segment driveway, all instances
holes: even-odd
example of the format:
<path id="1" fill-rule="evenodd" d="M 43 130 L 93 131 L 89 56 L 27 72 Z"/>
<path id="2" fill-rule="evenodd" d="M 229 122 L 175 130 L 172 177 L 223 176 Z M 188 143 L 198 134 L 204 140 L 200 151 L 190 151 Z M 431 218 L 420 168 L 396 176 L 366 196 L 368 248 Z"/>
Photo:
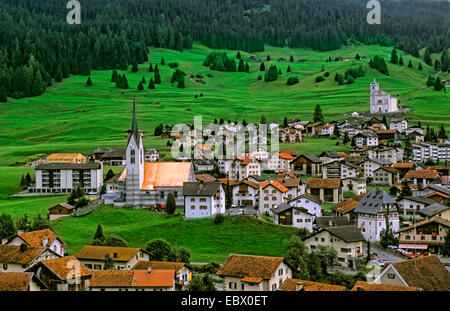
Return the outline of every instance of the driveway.
<path id="1" fill-rule="evenodd" d="M 387 261 L 397 262 L 402 261 L 408 259 L 405 257 L 400 256 L 402 255 L 398 255 L 388 249 L 386 250 L 379 247 L 378 247 L 372 243 L 371 244 L 371 253 L 375 253 L 376 254 L 375 259 L 381 258 Z M 364 242 L 363 245 L 363 253 L 366 257 L 367 251 L 367 246 Z"/>

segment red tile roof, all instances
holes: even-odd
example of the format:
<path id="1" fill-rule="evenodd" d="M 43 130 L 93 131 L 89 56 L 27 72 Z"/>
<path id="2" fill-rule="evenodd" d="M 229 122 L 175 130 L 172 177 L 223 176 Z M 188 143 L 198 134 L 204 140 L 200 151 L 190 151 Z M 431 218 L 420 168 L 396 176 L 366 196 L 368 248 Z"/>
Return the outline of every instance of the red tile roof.
<path id="1" fill-rule="evenodd" d="M 356 208 L 359 202 L 355 200 L 351 199 L 350 199 L 336 205 L 332 207 L 332 210 L 338 213 L 344 214 Z"/>
<path id="2" fill-rule="evenodd" d="M 150 274 L 147 270 L 96 270 L 93 274 L 89 286 L 91 287 L 114 288 L 126 288 L 165 287 L 170 287 L 174 286 L 175 274 L 175 270 L 152 270 Z"/>
<path id="3" fill-rule="evenodd" d="M 297 289 L 297 283 L 302 283 L 302 290 L 307 291 L 345 291 L 347 290 L 345 286 L 335 285 L 329 284 L 310 281 L 297 279 L 287 278 L 280 287 L 281 292 L 282 291 L 296 291 Z"/>
<path id="4" fill-rule="evenodd" d="M 283 193 L 288 191 L 289 189 L 278 182 L 276 181 L 273 181 L 269 182 L 264 182 L 260 183 L 261 189 L 263 189 L 270 185 L 274 187 Z"/>
<path id="5" fill-rule="evenodd" d="M 427 170 L 423 169 L 421 170 L 411 170 L 406 173 L 404 177 L 404 179 L 411 179 L 416 178 L 421 179 L 425 178 L 426 179 L 432 179 L 440 177 L 437 171 L 435 170 Z"/>
<path id="6" fill-rule="evenodd" d="M 123 262 L 127 262 L 133 258 L 137 253 L 141 251 L 147 253 L 148 252 L 140 248 L 121 247 L 99 246 L 90 245 L 86 245 L 73 256 L 81 260 L 99 260 L 104 261 L 106 254 L 109 254 L 114 261 Z M 114 256 L 115 253 L 118 256 Z"/>
<path id="7" fill-rule="evenodd" d="M 411 287 L 398 285 L 386 284 L 382 284 L 370 283 L 362 281 L 357 281 L 352 289 L 352 291 L 422 291 L 422 289 L 417 287 Z"/>
<path id="8" fill-rule="evenodd" d="M 79 273 L 80 273 L 79 277 L 84 277 L 92 275 L 92 272 L 83 264 L 73 256 L 68 257 L 64 257 L 55 259 L 45 260 L 41 261 L 40 264 L 44 265 L 50 270 L 61 280 L 66 280 L 73 277 L 75 272 L 76 267 L 80 267 Z"/>
<path id="9" fill-rule="evenodd" d="M 46 250 L 47 248 L 42 246 L 38 247 L 33 247 L 22 245 L 24 246 L 6 245 L 0 245 L 0 262 L 7 263 L 25 264 L 29 264 Z"/>
<path id="10" fill-rule="evenodd" d="M 33 232 L 18 233 L 17 236 L 18 236 L 30 246 L 36 247 L 40 246 L 44 246 L 44 240 L 47 239 L 47 242 L 46 247 L 50 246 L 54 241 L 55 239 L 59 239 L 63 246 L 67 245 L 64 241 L 57 236 L 52 230 L 48 229 L 43 229 L 45 230 L 31 231 Z"/>
<path id="11" fill-rule="evenodd" d="M 271 279 L 279 266 L 284 260 L 284 257 L 276 257 L 258 256 L 246 255 L 230 254 L 216 274 L 223 277 L 229 276 L 230 277 L 238 277 L 242 278 L 246 277 L 250 277 L 266 279 Z"/>
<path id="12" fill-rule="evenodd" d="M 0 291 L 27 291 L 28 287 L 30 284 L 33 276 L 32 272 L 19 273 L 17 272 L 4 272 L 0 274 Z"/>
<path id="13" fill-rule="evenodd" d="M 338 178 L 309 178 L 307 184 L 307 188 L 316 188 L 333 189 L 338 188 L 341 180 Z"/>
<path id="14" fill-rule="evenodd" d="M 148 270 L 146 269 L 150 268 L 153 270 L 173 270 L 178 271 L 183 268 L 186 264 L 185 263 L 175 262 L 150 261 L 138 261 L 132 269 L 133 270 Z"/>

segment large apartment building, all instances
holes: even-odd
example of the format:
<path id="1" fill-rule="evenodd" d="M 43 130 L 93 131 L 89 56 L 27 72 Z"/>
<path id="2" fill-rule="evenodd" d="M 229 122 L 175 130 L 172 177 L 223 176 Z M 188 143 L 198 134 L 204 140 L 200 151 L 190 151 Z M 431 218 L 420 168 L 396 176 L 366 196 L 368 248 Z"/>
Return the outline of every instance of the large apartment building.
<path id="1" fill-rule="evenodd" d="M 446 161 L 450 160 L 450 144 L 422 143 L 413 144 L 413 162 L 422 162 L 428 159 L 432 159 L 434 161 Z"/>

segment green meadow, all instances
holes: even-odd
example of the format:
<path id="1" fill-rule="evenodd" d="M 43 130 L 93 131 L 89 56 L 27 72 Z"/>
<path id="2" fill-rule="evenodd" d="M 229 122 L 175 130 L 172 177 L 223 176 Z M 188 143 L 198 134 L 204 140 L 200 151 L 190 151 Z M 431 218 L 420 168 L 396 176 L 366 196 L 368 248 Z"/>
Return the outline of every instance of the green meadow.
<path id="1" fill-rule="evenodd" d="M 0 103 L 0 211 L 19 217 L 25 213 L 31 216 L 38 214 L 46 215 L 49 207 L 66 199 L 66 197 L 12 198 L 20 189 L 21 174 L 29 173 L 34 177 L 33 168 L 8 166 L 13 162 L 22 161 L 33 155 L 60 152 L 80 152 L 88 154 L 98 147 L 125 146 L 125 130 L 130 129 L 132 103 L 135 98 L 139 126 L 145 133 L 144 144 L 146 148 L 158 148 L 162 160 L 171 160 L 170 151 L 166 140 L 152 135 L 157 124 L 193 123 L 195 116 L 202 116 L 204 125 L 220 119 L 258 123 L 263 113 L 269 122 L 282 122 L 284 117 L 312 120 L 315 105 L 320 103 L 326 121 L 343 119 L 347 113 L 357 112 L 361 113 L 369 111 L 369 85 L 374 78 L 380 83 L 380 88 L 399 98 L 401 106 L 412 109 L 406 116 L 413 124 L 420 120 L 422 124 L 434 127 L 444 123 L 449 128 L 450 99 L 447 94 L 424 87 L 427 76 L 434 71 L 421 60 L 402 53 L 405 66 L 389 64 L 392 47 L 356 45 L 326 52 L 298 49 L 267 47 L 265 52 L 255 53 L 266 65 L 275 64 L 283 71 L 277 82 L 258 81 L 260 62 L 250 59 L 250 54 L 241 51 L 242 58 L 250 65 L 250 73 L 212 71 L 201 64 L 212 50 L 202 45 L 195 45 L 192 49 L 181 52 L 163 49 L 150 49 L 149 62 L 140 65 L 137 73 L 125 72 L 130 88 L 126 90 L 117 88 L 111 81 L 112 70 L 91 72 L 92 86 L 86 86 L 87 76 L 73 76 L 48 88 L 43 95 L 31 98 L 15 99 L 9 98 L 7 103 Z M 179 217 L 170 218 L 150 212 L 103 207 L 87 216 L 61 219 L 54 222 L 51 227 L 68 242 L 70 253 L 76 251 L 85 243 L 89 243 L 98 223 L 103 224 L 105 232 L 121 234 L 132 246 L 144 246 L 151 239 L 160 237 L 190 250 L 195 261 L 224 260 L 229 252 L 243 252 L 257 254 L 281 255 L 281 240 L 292 234 L 292 229 L 275 226 L 253 219 L 245 221 L 228 218 L 224 224 L 215 226 L 212 220 L 183 220 Z M 336 140 L 307 137 L 306 143 L 280 144 L 281 149 L 295 149 L 299 153 L 319 153 L 325 150 L 348 151 L 350 146 L 336 145 Z M 180 89 L 170 83 L 173 70 L 166 64 L 177 61 L 180 69 L 190 74 L 203 76 L 204 84 L 186 77 L 186 88 Z M 334 80 L 335 74 L 360 65 L 365 67 L 366 75 L 357 79 L 354 84 L 339 86 Z M 391 75 L 386 76 L 368 67 L 368 59 L 376 55 L 384 57 Z M 149 63 L 158 64 L 163 82 L 153 90 L 146 88 L 153 73 L 148 73 Z M 348 62 L 325 62 L 329 56 L 350 58 Z M 300 83 L 293 86 L 286 86 L 287 78 L 295 76 L 299 77 Z M 314 78 L 327 72 L 331 73 L 324 82 L 316 83 Z M 146 82 L 144 91 L 138 91 L 137 86 L 143 76 Z M 276 61 L 281 57 L 288 60 L 293 55 L 295 63 Z M 417 70 L 419 61 L 423 62 L 424 71 Z M 353 59 L 357 53 L 365 58 L 361 60 Z M 237 51 L 226 51 L 229 56 L 235 56 Z M 406 67 L 411 58 L 414 68 Z M 163 56 L 166 62 L 164 66 L 159 63 Z M 265 61 L 268 53 L 272 61 Z M 286 73 L 289 65 L 292 72 Z M 450 77 L 441 75 L 444 80 Z"/>

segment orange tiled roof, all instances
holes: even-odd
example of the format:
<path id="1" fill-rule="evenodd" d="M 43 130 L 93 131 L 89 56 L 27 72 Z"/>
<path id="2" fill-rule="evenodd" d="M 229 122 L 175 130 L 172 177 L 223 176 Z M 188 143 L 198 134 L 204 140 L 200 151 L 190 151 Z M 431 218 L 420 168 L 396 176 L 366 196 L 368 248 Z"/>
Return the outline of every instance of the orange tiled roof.
<path id="1" fill-rule="evenodd" d="M 370 283 L 362 281 L 357 281 L 353 288 L 352 287 L 352 291 L 422 291 L 422 289 L 417 287 L 411 287 L 398 285 L 388 284 L 384 284 Z"/>
<path id="2" fill-rule="evenodd" d="M 147 270 L 148 268 L 152 268 L 152 270 L 173 270 L 178 271 L 183 268 L 186 264 L 185 263 L 175 262 L 150 261 L 140 261 L 136 263 L 132 269 L 133 270 Z"/>
<path id="3" fill-rule="evenodd" d="M 440 177 L 438 172 L 435 170 L 427 170 L 423 169 L 421 170 L 411 170 L 406 173 L 404 177 L 404 179 L 408 179 L 417 178 L 421 179 L 425 178 L 428 179 L 432 179 Z"/>
<path id="4" fill-rule="evenodd" d="M 46 245 L 47 247 L 51 245 L 51 243 L 53 243 L 55 239 L 59 239 L 61 242 L 63 246 L 67 245 L 64 241 L 57 236 L 52 230 L 48 229 L 43 229 L 45 230 L 39 230 L 30 232 L 18 233 L 17 236 L 18 236 L 30 246 L 36 247 L 39 246 L 43 246 L 45 238 L 46 239 L 48 240 Z"/>
<path id="5" fill-rule="evenodd" d="M 21 250 L 21 246 L 9 245 L 0 245 L 0 262 L 7 263 L 25 264 L 29 264 L 48 248 L 42 246 L 36 247 L 27 246 L 26 248 Z"/>
<path id="6" fill-rule="evenodd" d="M 183 187 L 183 183 L 189 181 L 189 177 L 191 170 L 191 162 L 148 162 L 144 164 L 144 180 L 140 190 L 152 190 L 159 187 Z"/>
<path id="7" fill-rule="evenodd" d="M 303 290 L 308 291 L 346 291 L 346 287 L 344 286 L 328 284 L 304 280 L 297 279 L 287 278 L 280 287 L 280 290 L 285 291 L 296 291 L 296 287 L 297 283 L 302 283 L 303 289 Z"/>
<path id="8" fill-rule="evenodd" d="M 280 158 L 286 159 L 290 160 L 295 158 L 291 155 L 287 153 L 280 152 L 279 155 Z"/>
<path id="9" fill-rule="evenodd" d="M 44 265 L 52 271 L 56 276 L 62 280 L 66 280 L 72 277 L 74 272 L 75 267 L 79 265 L 80 269 L 80 277 L 90 276 L 92 273 L 88 268 L 73 256 L 68 257 L 64 257 L 55 259 L 45 260 L 41 261 L 40 264 Z"/>
<path id="10" fill-rule="evenodd" d="M 104 260 L 106 254 L 109 254 L 114 261 L 127 262 L 135 256 L 138 252 L 142 251 L 143 252 L 147 252 L 140 248 L 121 247 L 99 246 L 90 245 L 86 245 L 73 256 L 81 260 Z M 114 253 L 118 254 L 115 258 Z"/>
<path id="11" fill-rule="evenodd" d="M 274 187 L 283 193 L 288 191 L 289 189 L 284 186 L 278 182 L 276 181 L 272 181 L 270 182 L 264 182 L 260 183 L 261 188 L 263 189 L 270 185 Z"/>
<path id="12" fill-rule="evenodd" d="M 241 157 L 234 157 L 233 162 L 232 160 L 232 164 L 236 164 L 236 162 L 240 161 L 240 165 L 247 165 L 251 162 L 252 158 L 247 156 L 243 158 Z"/>
<path id="13" fill-rule="evenodd" d="M 397 130 L 379 130 L 375 132 L 378 134 L 393 134 L 397 132 Z"/>
<path id="14" fill-rule="evenodd" d="M 343 214 L 348 212 L 356 208 L 359 202 L 355 200 L 351 199 L 350 199 L 336 205 L 333 207 L 332 208 L 333 211 Z"/>
<path id="15" fill-rule="evenodd" d="M 411 169 L 415 166 L 414 165 L 413 163 L 395 163 L 393 166 L 393 167 L 398 169 L 399 168 L 406 168 Z"/>
<path id="16" fill-rule="evenodd" d="M 263 279 L 264 278 L 258 277 L 245 277 L 241 279 L 242 282 L 253 283 L 257 283 L 259 284 Z"/>
<path id="17" fill-rule="evenodd" d="M 47 163 L 48 162 L 53 162 L 51 163 L 62 162 L 70 162 L 68 163 L 77 162 L 86 162 L 86 157 L 80 153 L 55 153 L 50 155 L 46 158 Z"/>
<path id="18" fill-rule="evenodd" d="M 226 186 L 227 185 L 227 181 L 229 185 L 232 186 L 236 184 L 236 182 L 228 178 L 220 178 L 222 179 L 217 179 L 221 182 Z"/>
<path id="19" fill-rule="evenodd" d="M 247 277 L 251 277 L 267 279 L 271 279 L 279 266 L 284 260 L 284 257 L 276 257 L 258 256 L 246 255 L 230 254 L 226 260 L 216 274 L 220 276 L 241 277 L 239 278 Z"/>
<path id="20" fill-rule="evenodd" d="M 196 174 L 195 177 L 196 180 L 199 181 L 208 182 L 212 182 L 217 180 L 216 178 L 208 174 Z"/>
<path id="21" fill-rule="evenodd" d="M 89 286 L 92 287 L 119 288 L 142 287 L 170 287 L 174 286 L 175 272 L 174 270 L 152 270 L 150 274 L 145 270 L 96 270 L 93 274 Z"/>
<path id="22" fill-rule="evenodd" d="M 341 180 L 338 178 L 309 178 L 307 184 L 307 188 L 316 188 L 333 189 L 338 188 Z"/>
<path id="23" fill-rule="evenodd" d="M 33 272 L 26 272 L 22 273 L 14 272 L 4 272 L 0 274 L 0 291 L 27 291 L 29 285 L 31 281 L 33 276 Z"/>
<path id="24" fill-rule="evenodd" d="M 431 193 L 425 196 L 425 197 L 429 198 L 427 197 L 436 196 L 434 195 L 440 196 L 444 198 L 448 198 L 448 195 L 444 194 L 440 192 L 435 192 Z"/>

